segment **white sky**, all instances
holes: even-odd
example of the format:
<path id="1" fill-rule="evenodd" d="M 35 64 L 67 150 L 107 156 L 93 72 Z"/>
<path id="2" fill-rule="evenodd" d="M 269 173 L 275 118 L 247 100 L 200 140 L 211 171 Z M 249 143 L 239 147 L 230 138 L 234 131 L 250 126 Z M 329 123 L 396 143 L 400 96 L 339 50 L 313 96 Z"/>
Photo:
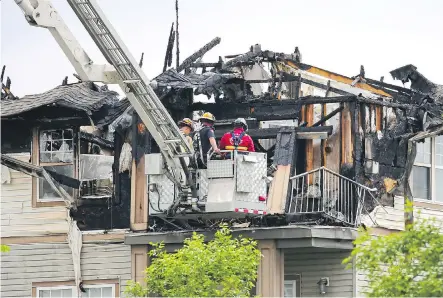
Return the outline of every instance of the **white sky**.
<path id="1" fill-rule="evenodd" d="M 303 55 L 303 62 L 349 76 L 358 74 L 361 63 L 365 66 L 366 76 L 377 80 L 384 74 L 386 82 L 392 82 L 389 71 L 407 64 L 414 64 L 421 73 L 436 83 L 443 83 L 441 75 L 443 67 L 443 1 L 433 0 L 376 0 L 366 1 L 344 0 L 275 0 L 271 1 L 255 0 L 180 0 L 179 24 L 181 61 L 216 36 L 221 37 L 221 44 L 209 52 L 204 60 L 208 62 L 216 62 L 219 56 L 246 52 L 254 43 L 260 43 L 263 49 L 291 53 L 297 45 Z M 1 64 L 7 64 L 6 75 L 11 77 L 13 93 L 18 96 L 43 92 L 60 84 L 65 76 L 69 75 L 70 82 L 76 81 L 71 74 L 75 71 L 47 29 L 30 27 L 14 0 L 1 0 Z M 143 69 L 150 79 L 162 71 L 166 45 L 171 24 L 175 19 L 175 0 L 98 0 L 103 10 L 134 56 L 138 61 L 141 53 L 145 52 Z M 67 3 L 62 0 L 53 0 L 53 4 L 94 62 L 102 64 L 105 60 Z"/>

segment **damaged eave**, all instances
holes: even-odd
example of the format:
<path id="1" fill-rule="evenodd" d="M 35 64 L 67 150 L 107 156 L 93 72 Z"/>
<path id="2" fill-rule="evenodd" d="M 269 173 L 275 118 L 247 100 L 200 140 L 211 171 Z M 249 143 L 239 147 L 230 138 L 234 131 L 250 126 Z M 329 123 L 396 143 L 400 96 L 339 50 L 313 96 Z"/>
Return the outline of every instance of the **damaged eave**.
<path id="1" fill-rule="evenodd" d="M 325 70 L 317 67 L 302 63 L 298 63 L 294 61 L 287 61 L 286 63 L 290 66 L 296 69 L 302 70 L 312 74 L 317 75 L 332 80 L 350 85 L 353 83 L 353 79 L 342 75 Z M 359 82 L 355 84 L 355 87 L 360 89 L 365 90 L 377 95 L 387 97 L 392 97 L 389 93 L 369 85 L 363 82 Z"/>
<path id="2" fill-rule="evenodd" d="M 1 116 L 2 120 L 23 119 L 30 122 L 46 122 L 51 123 L 55 121 L 69 122 L 80 121 L 87 123 L 94 121 L 96 125 L 105 125 L 111 122 L 126 109 L 129 104 L 128 100 L 120 100 L 117 92 L 106 90 L 106 87 L 100 87 L 91 82 L 83 82 L 67 85 L 62 85 L 40 94 L 27 95 L 20 98 L 1 100 Z M 47 109 L 62 108 L 73 113 L 63 113 L 66 115 L 61 115 L 52 112 L 49 115 Z"/>
<path id="3" fill-rule="evenodd" d="M 93 134 L 82 131 L 80 131 L 80 139 L 84 140 L 97 145 L 103 148 L 114 150 L 114 143 L 101 137 L 93 135 Z"/>
<path id="4" fill-rule="evenodd" d="M 417 142 L 422 140 L 428 138 L 436 136 L 443 135 L 443 124 L 442 126 L 432 129 L 431 129 L 428 131 L 421 132 L 410 138 L 409 141 L 413 142 Z"/>

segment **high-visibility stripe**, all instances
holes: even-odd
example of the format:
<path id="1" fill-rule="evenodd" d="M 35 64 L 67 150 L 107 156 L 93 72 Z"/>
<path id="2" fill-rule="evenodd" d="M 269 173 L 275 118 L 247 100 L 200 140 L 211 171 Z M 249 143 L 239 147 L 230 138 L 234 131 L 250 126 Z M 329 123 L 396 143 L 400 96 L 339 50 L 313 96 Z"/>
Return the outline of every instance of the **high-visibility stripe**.
<path id="1" fill-rule="evenodd" d="M 238 147 L 232 146 L 226 146 L 225 149 L 228 150 L 236 150 L 243 151 L 247 151 L 248 149 L 247 147 L 239 146 Z"/>
<path id="2" fill-rule="evenodd" d="M 243 208 L 236 208 L 235 207 L 234 212 L 244 213 L 260 215 L 266 215 L 267 213 L 266 211 L 262 210 L 251 209 Z"/>

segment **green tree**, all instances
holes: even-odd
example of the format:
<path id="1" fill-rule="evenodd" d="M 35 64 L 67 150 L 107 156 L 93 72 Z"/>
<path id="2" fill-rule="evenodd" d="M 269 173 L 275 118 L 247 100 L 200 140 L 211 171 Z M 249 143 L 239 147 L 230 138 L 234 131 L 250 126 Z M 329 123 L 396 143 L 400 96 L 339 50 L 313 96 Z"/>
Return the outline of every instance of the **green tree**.
<path id="1" fill-rule="evenodd" d="M 365 294 L 371 297 L 443 297 L 443 235 L 434 219 L 426 219 L 416 218 L 416 222 L 408 227 L 403 231 L 384 236 L 375 237 L 370 235 L 369 231 L 360 230 L 360 234 L 355 241 L 355 247 L 350 256 L 342 262 L 350 267 L 354 259 L 357 270 L 361 270 L 367 275 L 368 285 Z M 413 208 L 408 204 L 406 208 Z"/>
<path id="2" fill-rule="evenodd" d="M 0 245 L 1 251 L 3 253 L 11 251 L 10 250 L 9 246 L 5 245 Z"/>
<path id="3" fill-rule="evenodd" d="M 147 253 L 153 258 L 151 264 L 145 271 L 145 286 L 132 281 L 128 282 L 125 293 L 129 297 L 143 297 L 149 294 L 160 295 L 164 297 L 225 297 L 242 296 L 249 297 L 257 276 L 258 267 L 261 257 L 256 241 L 242 237 L 234 238 L 226 224 L 222 226 L 215 234 L 214 239 L 206 243 L 203 235 L 194 232 L 191 238 L 185 239 L 183 247 L 172 254 L 165 251 L 163 243 L 151 244 L 154 248 Z"/>

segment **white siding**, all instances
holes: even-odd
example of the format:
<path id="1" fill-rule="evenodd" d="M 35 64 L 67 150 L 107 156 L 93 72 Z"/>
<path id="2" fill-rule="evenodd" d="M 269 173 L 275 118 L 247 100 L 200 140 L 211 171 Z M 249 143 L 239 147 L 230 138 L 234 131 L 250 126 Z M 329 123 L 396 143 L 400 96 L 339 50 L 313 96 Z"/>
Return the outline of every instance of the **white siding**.
<path id="1" fill-rule="evenodd" d="M 318 249 L 284 249 L 284 269 L 285 275 L 290 275 L 301 274 L 301 297 L 317 297 L 321 296 L 317 282 L 323 277 L 329 277 L 330 282 L 330 286 L 326 288 L 326 295 L 323 297 L 353 297 L 354 281 L 354 271 L 351 269 L 345 269 L 345 265 L 342 265 L 342 260 L 350 255 L 350 251 Z"/>
<path id="2" fill-rule="evenodd" d="M 0 197 L 1 207 L 1 237 L 26 236 L 35 236 L 53 234 L 63 234 L 68 232 L 68 225 L 66 220 L 67 216 L 67 212 L 66 208 L 62 206 L 58 207 L 46 207 L 32 208 L 32 180 L 31 176 L 9 169 L 11 177 L 11 183 L 6 183 L 1 185 L 1 193 Z M 27 162 L 30 160 L 30 153 L 24 154 L 12 154 L 11 156 Z"/>
<path id="3" fill-rule="evenodd" d="M 356 276 L 356 296 L 359 297 L 365 297 L 364 293 L 363 293 L 368 287 L 368 283 L 366 274 L 362 271 L 358 271 L 357 269 Z"/>
<path id="4" fill-rule="evenodd" d="M 374 226 L 388 229 L 399 230 L 404 230 L 404 197 L 395 197 L 394 202 L 394 207 L 383 207 L 385 208 L 378 207 L 371 213 L 371 217 L 373 218 L 376 224 L 374 225 L 371 220 L 367 216 L 364 220 L 365 224 L 370 226 Z M 424 218 L 435 218 L 443 233 L 443 211 L 435 208 L 429 207 L 420 207 L 416 206 L 414 209 L 414 216 Z"/>
<path id="5" fill-rule="evenodd" d="M 43 244 L 10 245 L 11 250 L 8 254 L 2 255 L 1 262 L 1 297 L 6 297 L 31 296 L 32 282 L 56 282 L 74 280 L 74 274 L 71 251 L 67 243 L 41 243 Z M 119 279 L 121 292 L 122 294 L 127 281 L 131 278 L 131 250 L 130 246 L 122 244 L 106 244 L 102 243 L 98 244 L 83 244 L 81 259 L 82 276 L 83 280 L 112 279 Z"/>

